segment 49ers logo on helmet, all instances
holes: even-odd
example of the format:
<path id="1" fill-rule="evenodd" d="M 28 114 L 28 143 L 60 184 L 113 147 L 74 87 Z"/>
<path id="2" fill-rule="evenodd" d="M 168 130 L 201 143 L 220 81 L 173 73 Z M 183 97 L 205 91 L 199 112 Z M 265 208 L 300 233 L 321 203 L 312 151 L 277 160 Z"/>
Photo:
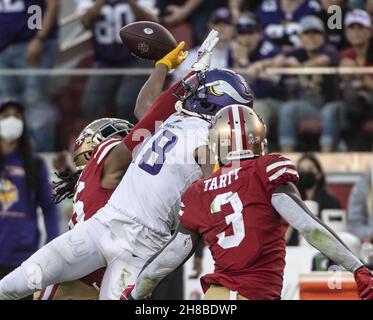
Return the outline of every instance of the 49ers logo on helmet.
<path id="1" fill-rule="evenodd" d="M 81 146 L 84 141 L 85 138 L 94 134 L 94 131 L 92 129 L 88 128 L 85 130 L 84 130 L 76 140 L 75 145 L 75 149 Z"/>

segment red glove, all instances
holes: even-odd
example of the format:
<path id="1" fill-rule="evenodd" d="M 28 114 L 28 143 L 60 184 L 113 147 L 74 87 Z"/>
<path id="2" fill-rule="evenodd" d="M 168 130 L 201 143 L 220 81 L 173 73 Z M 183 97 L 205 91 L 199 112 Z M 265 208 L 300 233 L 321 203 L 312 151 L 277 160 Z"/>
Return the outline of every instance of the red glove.
<path id="1" fill-rule="evenodd" d="M 134 300 L 134 299 L 131 294 L 131 293 L 135 287 L 135 285 L 130 285 L 126 287 L 122 293 L 120 297 L 120 300 Z"/>
<path id="2" fill-rule="evenodd" d="M 369 269 L 365 267 L 361 267 L 356 271 L 354 275 L 358 290 L 359 297 L 364 300 L 373 300 L 373 276 Z"/>

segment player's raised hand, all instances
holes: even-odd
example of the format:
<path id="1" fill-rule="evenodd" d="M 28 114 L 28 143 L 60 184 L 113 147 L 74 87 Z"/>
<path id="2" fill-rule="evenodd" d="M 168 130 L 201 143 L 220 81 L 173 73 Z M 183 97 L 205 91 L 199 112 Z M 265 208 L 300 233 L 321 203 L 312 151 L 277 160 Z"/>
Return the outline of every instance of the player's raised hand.
<path id="1" fill-rule="evenodd" d="M 161 64 L 163 64 L 167 66 L 168 70 L 172 70 L 173 69 L 180 64 L 185 60 L 188 54 L 188 51 L 183 51 L 183 50 L 185 46 L 185 42 L 183 41 L 176 45 L 178 46 L 168 53 L 162 58 L 156 62 L 156 65 Z"/>
<path id="2" fill-rule="evenodd" d="M 365 267 L 362 267 L 357 270 L 354 275 L 357 286 L 359 297 L 364 300 L 373 300 L 373 276 L 371 272 Z"/>
<path id="3" fill-rule="evenodd" d="M 211 58 L 211 55 L 215 47 L 219 40 L 219 36 L 218 38 L 219 33 L 215 30 L 211 30 L 209 34 L 205 40 L 202 44 L 198 51 L 198 56 L 197 61 L 193 64 L 192 69 L 197 72 L 205 72 L 209 70 Z"/>

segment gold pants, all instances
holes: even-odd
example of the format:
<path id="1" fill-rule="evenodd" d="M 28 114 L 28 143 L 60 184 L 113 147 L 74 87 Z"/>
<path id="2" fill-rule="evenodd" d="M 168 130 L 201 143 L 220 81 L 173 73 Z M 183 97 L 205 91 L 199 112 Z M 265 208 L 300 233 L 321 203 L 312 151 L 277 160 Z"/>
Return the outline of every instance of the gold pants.
<path id="1" fill-rule="evenodd" d="M 86 284 L 79 280 L 74 280 L 76 281 L 72 281 L 54 285 L 40 291 L 34 293 L 34 300 L 98 300 L 99 296 L 99 291 L 95 288 Z"/>
<path id="2" fill-rule="evenodd" d="M 236 292 L 230 290 L 222 286 L 212 284 L 209 289 L 205 292 L 204 300 L 249 300 Z"/>

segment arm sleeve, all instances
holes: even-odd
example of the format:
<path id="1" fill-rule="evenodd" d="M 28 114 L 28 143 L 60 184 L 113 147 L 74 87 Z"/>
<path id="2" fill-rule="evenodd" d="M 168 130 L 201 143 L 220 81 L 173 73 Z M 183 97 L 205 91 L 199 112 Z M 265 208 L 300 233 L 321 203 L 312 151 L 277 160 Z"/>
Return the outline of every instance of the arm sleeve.
<path id="1" fill-rule="evenodd" d="M 59 235 L 59 222 L 58 211 L 57 207 L 53 201 L 52 196 L 52 189 L 51 185 L 49 181 L 49 173 L 47 167 L 45 163 L 42 159 L 38 159 L 40 168 L 39 171 L 39 185 L 36 191 L 38 204 L 42 210 L 44 218 L 47 235 L 47 242 L 52 240 Z"/>
<path id="2" fill-rule="evenodd" d="M 368 187 L 366 179 L 360 181 L 353 187 L 348 203 L 348 229 L 354 234 L 362 240 L 365 238 L 373 238 L 373 225 L 369 225 L 368 211 L 366 202 L 367 196 L 367 189 Z"/>
<path id="3" fill-rule="evenodd" d="M 149 109 L 144 116 L 124 139 L 124 143 L 128 149 L 132 152 L 136 146 L 140 144 L 145 140 L 147 136 L 151 135 L 157 128 L 160 124 L 175 112 L 175 104 L 177 100 L 173 95 L 176 90 L 176 88 L 180 85 L 180 81 L 178 81 L 168 89 L 161 94 L 153 103 Z M 187 77 L 191 75 L 191 72 Z"/>
<path id="4" fill-rule="evenodd" d="M 271 198 L 272 205 L 275 209 L 289 224 L 300 232 L 309 243 L 330 259 L 341 265 L 347 270 L 353 273 L 363 265 L 359 259 L 353 255 L 351 251 L 326 227 L 315 217 L 306 211 L 299 203 L 286 193 L 274 193 Z"/>

